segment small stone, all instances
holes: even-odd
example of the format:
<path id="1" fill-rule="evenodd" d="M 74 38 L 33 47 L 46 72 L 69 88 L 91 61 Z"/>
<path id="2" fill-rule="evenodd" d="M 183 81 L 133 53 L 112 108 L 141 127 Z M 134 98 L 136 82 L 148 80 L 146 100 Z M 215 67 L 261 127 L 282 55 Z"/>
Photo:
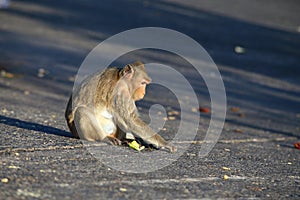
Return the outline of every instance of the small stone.
<path id="1" fill-rule="evenodd" d="M 168 120 L 172 121 L 176 119 L 174 116 L 170 116 L 169 115 Z"/>
<path id="2" fill-rule="evenodd" d="M 8 166 L 9 169 L 19 169 L 19 167 L 15 166 Z"/>
<path id="3" fill-rule="evenodd" d="M 234 50 L 237 54 L 241 54 L 245 53 L 245 48 L 244 48 L 240 46 L 236 46 L 234 49 Z"/>
<path id="4" fill-rule="evenodd" d="M 7 178 L 2 178 L 1 181 L 3 183 L 8 183 L 9 181 L 9 179 Z"/>
<path id="5" fill-rule="evenodd" d="M 196 113 L 197 111 L 198 113 L 198 109 L 196 108 L 192 108 L 192 112 Z"/>
<path id="6" fill-rule="evenodd" d="M 289 162 L 286 164 L 291 165 L 292 165 L 292 162 Z"/>
<path id="7" fill-rule="evenodd" d="M 125 188 L 120 188 L 119 190 L 122 192 L 126 192 L 128 190 Z"/>
<path id="8" fill-rule="evenodd" d="M 228 180 L 229 178 L 229 176 L 228 175 L 224 175 L 223 178 L 224 180 Z"/>
<path id="9" fill-rule="evenodd" d="M 188 194 L 191 192 L 186 188 L 183 190 L 183 193 Z"/>
<path id="10" fill-rule="evenodd" d="M 17 151 L 15 154 L 15 156 L 19 156 L 20 155 Z"/>
<path id="11" fill-rule="evenodd" d="M 231 169 L 227 167 L 222 167 L 223 170 L 225 170 L 229 171 Z"/>
<path id="12" fill-rule="evenodd" d="M 69 78 L 68 76 L 68 81 L 73 82 L 74 82 L 76 77 L 74 76 L 70 76 Z"/>
<path id="13" fill-rule="evenodd" d="M 46 72 L 46 70 L 42 68 L 41 67 L 38 71 L 37 77 L 38 75 L 39 78 L 43 78 L 45 76 Z"/>
<path id="14" fill-rule="evenodd" d="M 29 95 L 31 93 L 29 91 L 25 90 L 24 93 L 24 95 Z"/>

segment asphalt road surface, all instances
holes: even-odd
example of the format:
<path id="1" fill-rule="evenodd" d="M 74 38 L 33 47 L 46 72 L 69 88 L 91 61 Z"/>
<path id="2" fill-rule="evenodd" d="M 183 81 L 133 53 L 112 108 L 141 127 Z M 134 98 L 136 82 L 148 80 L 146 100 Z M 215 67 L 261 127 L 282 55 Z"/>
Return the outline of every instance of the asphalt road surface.
<path id="1" fill-rule="evenodd" d="M 193 199 L 212 198 L 271 199 L 300 199 L 300 151 L 293 144 L 300 141 L 300 4 L 297 0 L 230 1 L 200 1 L 160 0 L 154 1 L 68 0 L 64 1 L 42 0 L 13 0 L 7 9 L 0 9 L 0 169 L 0 199 Z M 131 173 L 115 169 L 95 156 L 86 143 L 71 137 L 64 120 L 64 110 L 73 86 L 74 78 L 81 64 L 89 52 L 97 45 L 109 37 L 124 31 L 140 27 L 162 27 L 178 31 L 189 36 L 202 45 L 213 59 L 221 73 L 225 86 L 227 98 L 227 114 L 224 127 L 218 142 L 207 156 L 200 158 L 198 154 L 210 121 L 210 113 L 201 113 L 196 139 L 174 142 L 179 149 L 184 145 L 190 144 L 189 148 L 179 158 L 173 159 L 171 154 L 162 153 L 173 162 L 163 168 L 146 173 Z M 152 49 L 145 49 L 128 53 L 118 58 L 114 64 L 121 66 L 136 60 L 165 64 L 181 72 L 190 82 L 196 93 L 201 107 L 210 108 L 209 92 L 203 79 L 195 74 L 188 62 L 174 54 Z M 178 128 L 180 119 L 176 113 L 181 111 L 178 102 L 172 93 L 165 88 L 151 84 L 145 99 L 138 103 L 142 118 L 149 123 L 148 110 L 153 103 L 163 105 L 170 116 L 160 134 L 167 139 L 171 139 Z M 126 156 L 114 155 L 108 156 L 118 161 L 130 158 L 133 166 L 136 156 L 158 152 L 148 149 L 138 153 L 127 147 L 114 147 L 97 143 L 99 149 L 108 152 L 123 148 Z M 164 160 L 147 159 L 143 165 L 150 165 Z M 198 107 L 194 109 L 187 117 L 199 117 Z"/>

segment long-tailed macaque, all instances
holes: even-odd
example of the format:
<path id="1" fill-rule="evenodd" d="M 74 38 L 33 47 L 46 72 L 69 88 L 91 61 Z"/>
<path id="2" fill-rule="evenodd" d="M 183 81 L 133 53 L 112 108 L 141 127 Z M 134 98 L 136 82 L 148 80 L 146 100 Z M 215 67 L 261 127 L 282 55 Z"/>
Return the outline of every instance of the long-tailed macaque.
<path id="1" fill-rule="evenodd" d="M 176 147 L 166 141 L 139 118 L 135 102 L 144 98 L 146 91 L 146 85 L 150 83 L 151 79 L 146 72 L 143 63 L 139 62 L 126 65 L 123 69 L 115 68 L 108 68 L 102 72 L 91 76 L 83 81 L 75 90 L 71 96 L 68 103 L 65 114 L 66 120 L 71 132 L 75 137 L 91 141 L 108 141 L 115 145 L 120 145 L 122 141 L 125 137 L 125 133 L 130 132 L 139 137 L 145 142 L 153 145 L 158 148 L 165 148 L 172 152 L 176 152 Z M 92 88 L 96 88 L 94 92 Z"/>

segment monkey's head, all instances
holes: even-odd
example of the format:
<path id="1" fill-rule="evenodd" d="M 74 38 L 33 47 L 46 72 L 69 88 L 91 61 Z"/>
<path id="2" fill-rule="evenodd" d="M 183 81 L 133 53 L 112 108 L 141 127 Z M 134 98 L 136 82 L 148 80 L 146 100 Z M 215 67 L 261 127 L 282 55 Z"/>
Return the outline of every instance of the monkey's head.
<path id="1" fill-rule="evenodd" d="M 144 64 L 142 62 L 138 61 L 134 63 L 126 65 L 121 71 L 121 76 L 125 78 L 128 85 L 129 91 L 131 94 L 133 100 L 136 101 L 143 99 L 146 93 L 146 86 L 151 83 L 151 79 L 148 75 L 145 70 Z"/>

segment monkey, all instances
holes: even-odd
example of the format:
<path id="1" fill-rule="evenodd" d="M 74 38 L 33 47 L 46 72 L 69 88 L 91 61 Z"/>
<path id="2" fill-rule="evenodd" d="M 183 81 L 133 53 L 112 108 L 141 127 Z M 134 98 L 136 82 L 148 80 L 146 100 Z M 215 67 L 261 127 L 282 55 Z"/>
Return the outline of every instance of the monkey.
<path id="1" fill-rule="evenodd" d="M 158 134 L 154 131 L 144 122 L 140 119 L 135 102 L 143 99 L 146 93 L 146 86 L 151 83 L 151 79 L 148 75 L 142 62 L 138 61 L 127 65 L 122 68 L 111 67 L 107 68 L 103 71 L 90 76 L 80 83 L 78 87 L 73 92 L 69 99 L 65 113 L 65 117 L 69 128 L 74 137 L 90 141 L 100 141 L 107 142 L 114 145 L 121 145 L 127 132 L 131 132 L 136 136 L 140 138 L 145 142 L 159 149 L 166 149 L 172 152 L 178 151 L 173 144 L 166 141 Z"/>

